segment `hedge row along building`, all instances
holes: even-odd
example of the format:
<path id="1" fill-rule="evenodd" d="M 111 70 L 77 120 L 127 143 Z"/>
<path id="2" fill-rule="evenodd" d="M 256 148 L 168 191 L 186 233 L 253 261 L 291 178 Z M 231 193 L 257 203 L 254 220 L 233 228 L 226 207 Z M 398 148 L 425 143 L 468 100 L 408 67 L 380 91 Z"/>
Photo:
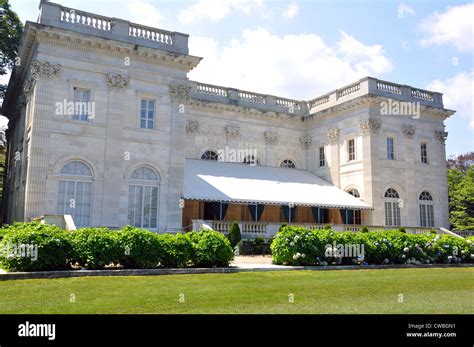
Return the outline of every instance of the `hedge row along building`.
<path id="1" fill-rule="evenodd" d="M 21 63 L 13 72 L 3 107 L 4 114 L 9 118 L 6 187 L 4 211 L 5 222 L 22 221 L 46 215 L 71 215 L 76 226 L 106 226 L 117 228 L 127 224 L 159 231 L 179 231 L 199 228 L 204 223 L 225 233 L 234 219 L 240 222 L 243 235 L 268 237 L 277 231 L 281 223 L 293 223 L 318 228 L 330 223 L 338 230 L 358 230 L 363 225 L 379 229 L 403 226 L 414 232 L 448 226 L 448 214 L 444 120 L 455 112 L 444 108 L 441 94 L 368 77 L 308 101 L 296 100 L 190 81 L 186 76 L 202 59 L 188 53 L 188 35 L 144 26 L 126 21 L 72 9 L 42 0 L 38 22 L 26 22 L 20 55 Z"/>

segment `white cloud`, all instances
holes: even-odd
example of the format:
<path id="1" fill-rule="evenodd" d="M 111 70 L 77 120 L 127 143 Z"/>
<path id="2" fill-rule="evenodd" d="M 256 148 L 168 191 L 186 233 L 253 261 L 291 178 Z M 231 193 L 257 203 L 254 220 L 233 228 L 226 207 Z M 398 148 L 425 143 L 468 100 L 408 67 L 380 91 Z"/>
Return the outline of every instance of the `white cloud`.
<path id="1" fill-rule="evenodd" d="M 192 5 L 180 11 L 179 18 L 180 23 L 185 24 L 189 24 L 201 20 L 208 20 L 215 22 L 221 20 L 230 14 L 232 10 L 238 11 L 248 15 L 255 9 L 263 5 L 263 0 L 221 0 L 217 1 L 213 0 L 199 0 Z"/>
<path id="2" fill-rule="evenodd" d="M 153 27 L 161 27 L 162 23 L 163 15 L 150 3 L 145 0 L 133 0 L 128 6 L 130 12 L 132 16 L 132 21 L 141 24 Z"/>
<path id="3" fill-rule="evenodd" d="M 453 7 L 448 7 L 446 11 L 440 14 L 436 13 L 429 17 L 424 19 L 420 25 L 421 30 L 428 36 L 420 41 L 423 46 L 450 44 L 454 46 L 459 52 L 474 52 L 474 31 L 473 27 L 474 9 L 474 3 L 469 4 Z"/>
<path id="4" fill-rule="evenodd" d="M 471 128 L 474 128 L 474 101 L 473 97 L 474 93 L 474 69 L 470 72 L 462 72 L 450 78 L 443 80 L 433 80 L 427 87 L 428 90 L 438 91 L 443 93 L 443 97 L 444 107 L 447 108 L 456 110 L 456 117 L 461 117 L 467 120 Z"/>
<path id="5" fill-rule="evenodd" d="M 389 59 L 384 55 L 383 48 L 378 45 L 366 45 L 347 34 L 341 31 L 341 39 L 333 46 L 327 45 L 318 35 L 312 34 L 290 35 L 281 36 L 275 35 L 264 29 L 244 30 L 240 38 L 222 45 L 213 39 L 205 37 L 190 37 L 190 53 L 204 58 L 200 65 L 190 73 L 190 78 L 204 82 L 253 91 L 272 94 L 300 99 L 309 99 L 369 75 L 379 76 L 393 68 Z"/>
<path id="6" fill-rule="evenodd" d="M 292 3 L 288 5 L 288 6 L 284 11 L 282 15 L 284 18 L 291 19 L 297 16 L 299 12 L 299 7 L 297 4 L 293 3 Z"/>
<path id="7" fill-rule="evenodd" d="M 400 3 L 398 7 L 398 17 L 402 19 L 407 17 L 407 15 L 415 15 L 415 10 L 409 6 L 403 3 Z"/>

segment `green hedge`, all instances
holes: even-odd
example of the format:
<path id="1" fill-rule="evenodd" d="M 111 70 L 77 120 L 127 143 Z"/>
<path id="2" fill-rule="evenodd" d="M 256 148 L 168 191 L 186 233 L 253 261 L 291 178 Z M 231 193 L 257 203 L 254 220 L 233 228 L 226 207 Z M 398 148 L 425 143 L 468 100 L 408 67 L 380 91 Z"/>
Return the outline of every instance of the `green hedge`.
<path id="1" fill-rule="evenodd" d="M 191 261 L 194 267 L 226 267 L 234 257 L 234 252 L 229 240 L 221 233 L 219 232 L 208 230 L 204 230 L 199 232 L 192 232 L 187 234 L 187 235 L 191 242 L 192 246 L 192 254 Z"/>
<path id="2" fill-rule="evenodd" d="M 9 271 L 34 271 L 72 269 L 71 265 L 88 269 L 102 269 L 108 266 L 127 268 L 154 268 L 158 267 L 175 268 L 180 268 L 189 266 L 200 267 L 228 266 L 233 257 L 233 251 L 228 240 L 223 234 L 213 231 L 204 231 L 185 234 L 160 234 L 133 227 L 127 226 L 120 230 L 114 231 L 107 228 L 84 228 L 74 231 L 65 231 L 55 226 L 33 223 L 17 223 L 11 226 L 5 226 L 0 229 L 0 267 Z M 38 249 L 36 260 L 26 252 L 27 248 L 21 245 L 36 245 Z M 8 245 L 16 245 L 20 249 L 17 253 Z"/>
<path id="3" fill-rule="evenodd" d="M 311 230 L 295 227 L 286 227 L 277 233 L 271 246 L 274 264 L 295 265 L 311 265 L 384 264 L 417 264 L 474 262 L 474 246 L 471 240 L 458 238 L 453 236 L 432 234 L 406 234 L 398 230 L 378 232 L 378 231 L 361 233 L 343 232 L 336 232 L 332 230 Z M 339 254 L 344 248 L 357 252 Z M 327 251 L 327 245 L 332 245 L 328 248 L 335 252 Z M 362 255 L 357 251 L 363 251 L 363 258 L 357 255 Z"/>
<path id="4" fill-rule="evenodd" d="M 36 223 L 16 223 L 13 225 L 4 227 L 0 230 L 0 234 L 3 236 L 0 243 L 0 267 L 9 271 L 44 271 L 53 269 L 60 270 L 69 268 L 73 248 L 71 242 L 70 235 L 63 230 L 55 226 Z"/>

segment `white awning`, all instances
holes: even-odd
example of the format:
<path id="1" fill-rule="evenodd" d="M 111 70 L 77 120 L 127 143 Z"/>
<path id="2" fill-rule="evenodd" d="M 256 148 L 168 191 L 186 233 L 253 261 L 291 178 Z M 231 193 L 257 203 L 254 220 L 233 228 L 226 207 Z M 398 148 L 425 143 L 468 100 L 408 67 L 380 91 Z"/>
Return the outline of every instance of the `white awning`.
<path id="1" fill-rule="evenodd" d="M 184 186 L 184 198 L 190 200 L 212 201 L 240 203 L 254 203 L 286 205 L 290 203 L 303 206 L 316 206 L 330 208 L 371 209 L 371 206 L 359 199 L 354 197 L 319 177 L 307 171 L 297 169 L 257 166 L 253 166 L 245 164 L 225 163 L 215 161 L 186 159 L 185 163 Z"/>

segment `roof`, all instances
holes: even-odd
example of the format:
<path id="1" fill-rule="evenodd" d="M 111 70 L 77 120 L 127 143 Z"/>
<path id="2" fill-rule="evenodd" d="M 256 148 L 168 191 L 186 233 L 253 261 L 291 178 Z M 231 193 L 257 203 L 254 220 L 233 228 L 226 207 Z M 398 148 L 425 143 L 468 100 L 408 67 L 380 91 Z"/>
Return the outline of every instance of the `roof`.
<path id="1" fill-rule="evenodd" d="M 287 204 L 291 203 L 302 206 L 316 206 L 330 208 L 370 209 L 371 206 L 319 177 L 307 171 L 288 168 L 257 166 L 252 166 L 247 164 L 225 163 L 217 161 L 186 159 L 185 163 L 184 186 L 184 198 L 190 200 L 214 201 L 240 203 Z"/>

